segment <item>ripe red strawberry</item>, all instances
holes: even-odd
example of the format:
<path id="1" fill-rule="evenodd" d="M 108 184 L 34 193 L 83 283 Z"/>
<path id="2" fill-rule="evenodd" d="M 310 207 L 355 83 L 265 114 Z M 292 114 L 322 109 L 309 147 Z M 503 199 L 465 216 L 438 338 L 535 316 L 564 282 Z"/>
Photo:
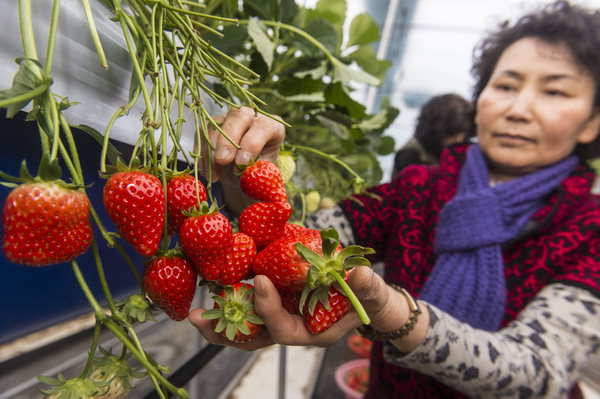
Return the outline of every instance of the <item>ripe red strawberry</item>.
<path id="1" fill-rule="evenodd" d="M 286 223 L 284 231 L 284 235 L 288 235 L 295 234 L 296 232 L 305 230 L 307 228 L 300 225 L 287 222 L 289 223 Z"/>
<path id="2" fill-rule="evenodd" d="M 151 259 L 145 266 L 143 277 L 143 284 L 149 298 L 173 320 L 179 321 L 184 319 L 188 316 L 190 308 L 196 289 L 197 274 L 191 262 L 181 255 L 171 252 Z"/>
<path id="3" fill-rule="evenodd" d="M 347 339 L 347 344 L 349 348 L 360 356 L 366 358 L 370 357 L 372 349 L 373 342 L 357 333 L 352 333 Z"/>
<path id="4" fill-rule="evenodd" d="M 216 332 L 222 335 L 231 341 L 238 342 L 248 342 L 258 334 L 263 328 L 263 320 L 255 313 L 254 304 L 254 288 L 251 284 L 245 283 L 236 283 L 236 284 L 225 286 L 221 292 L 217 295 L 213 296 L 214 304 L 213 309 L 205 311 L 202 316 L 206 319 L 213 320 L 213 324 Z"/>
<path id="5" fill-rule="evenodd" d="M 362 256 L 375 252 L 371 249 L 358 246 L 352 246 L 342 249 L 336 229 L 328 229 L 321 231 L 310 229 L 305 229 L 274 241 L 256 255 L 253 265 L 254 274 L 266 275 L 280 291 L 302 291 L 299 308 L 304 309 L 309 298 L 309 309 L 313 309 L 319 303 L 327 309 L 329 301 L 329 290 L 335 282 L 354 307 L 364 324 L 369 324 L 370 320 L 364 309 L 344 279 L 347 277 L 347 271 L 358 265 L 370 265 L 369 261 Z"/>
<path id="6" fill-rule="evenodd" d="M 129 171 L 114 173 L 107 181 L 104 187 L 103 198 L 105 208 L 109 216 L 116 226 L 121 236 L 127 240 L 137 252 L 144 256 L 152 256 L 158 249 L 163 233 L 165 213 L 165 197 L 162 185 L 159 179 L 151 174 L 140 171 Z"/>
<path id="7" fill-rule="evenodd" d="M 318 334 L 328 329 L 334 323 L 343 317 L 349 311 L 351 304 L 349 299 L 342 293 L 337 290 L 333 284 L 328 289 L 327 301 L 325 304 L 319 301 L 316 295 L 317 291 L 313 291 L 303 309 L 303 313 L 305 324 L 310 331 L 314 334 Z"/>
<path id="8" fill-rule="evenodd" d="M 34 266 L 42 266 L 60 263 L 72 260 L 87 250 L 92 240 L 92 231 L 89 218 L 90 203 L 86 195 L 81 191 L 66 187 L 57 182 L 34 182 L 19 185 L 10 192 L 3 206 L 2 221 L 4 234 L 3 239 L 3 251 L 9 261 Z"/>
<path id="9" fill-rule="evenodd" d="M 292 206 L 287 202 L 279 202 L 275 203 L 263 202 L 259 202 L 246 207 L 242 212 L 239 219 L 239 226 L 240 232 L 247 234 L 253 238 L 258 249 L 262 249 L 274 240 L 283 236 L 286 228 L 286 223 L 289 219 L 292 213 Z"/>
<path id="10" fill-rule="evenodd" d="M 201 277 L 207 280 L 215 282 L 222 286 L 234 284 L 239 282 L 247 277 L 251 270 L 252 262 L 256 254 L 256 247 L 251 237 L 242 233 L 234 233 L 228 250 L 223 254 L 202 257 L 199 263 L 195 263 L 196 269 Z"/>
<path id="11" fill-rule="evenodd" d="M 207 200 L 206 190 L 203 184 L 192 175 L 178 175 L 170 178 L 167 185 L 167 217 L 169 230 L 169 234 L 173 234 L 178 233 L 181 226 L 187 217 L 183 212 L 197 206 L 202 202 Z"/>
<path id="12" fill-rule="evenodd" d="M 283 202 L 287 201 L 287 196 L 284 183 L 280 171 L 274 163 L 264 160 L 259 160 L 245 167 L 240 177 L 240 182 L 243 192 L 250 197 L 260 201 L 273 202 Z"/>
<path id="13" fill-rule="evenodd" d="M 286 310 L 291 314 L 300 314 L 300 310 L 299 308 L 301 292 L 297 291 L 285 290 L 278 289 L 282 304 L 282 307 Z"/>
<path id="14" fill-rule="evenodd" d="M 185 220 L 179 232 L 181 246 L 184 252 L 192 261 L 196 265 L 202 263 L 202 257 L 222 255 L 228 250 L 231 244 L 232 236 L 232 228 L 230 222 L 223 214 L 218 211 L 218 207 L 214 204 L 210 207 L 206 202 L 201 204 L 200 209 L 193 210 L 190 217 Z"/>
<path id="15" fill-rule="evenodd" d="M 267 276 L 279 290 L 283 290 L 302 291 L 307 285 L 307 273 L 311 264 L 301 257 L 295 249 L 295 243 L 300 242 L 317 253 L 322 253 L 321 246 L 321 237 L 319 231 L 312 229 L 306 229 L 291 235 L 284 236 L 274 241 L 256 255 L 252 266 L 254 274 Z"/>

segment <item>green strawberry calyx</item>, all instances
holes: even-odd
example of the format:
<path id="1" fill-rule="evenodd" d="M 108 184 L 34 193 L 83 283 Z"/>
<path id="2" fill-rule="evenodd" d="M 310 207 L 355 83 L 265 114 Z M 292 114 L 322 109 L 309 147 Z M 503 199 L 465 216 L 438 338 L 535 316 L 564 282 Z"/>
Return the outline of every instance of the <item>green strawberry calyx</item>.
<path id="1" fill-rule="evenodd" d="M 219 333 L 225 331 L 225 335 L 229 340 L 233 340 L 238 331 L 244 335 L 249 335 L 251 332 L 248 327 L 247 323 L 258 325 L 264 324 L 263 320 L 254 311 L 254 288 L 243 285 L 236 289 L 230 285 L 223 288 L 224 292 L 223 296 L 215 295 L 211 298 L 218 304 L 218 308 L 208 310 L 203 313 L 204 318 L 210 320 L 218 319 L 214 332 Z"/>
<path id="2" fill-rule="evenodd" d="M 323 255 L 319 255 L 301 243 L 296 243 L 295 248 L 299 255 L 310 264 L 307 274 L 307 285 L 302 292 L 300 300 L 300 310 L 304 310 L 304 305 L 309 297 L 308 309 L 311 314 L 319 301 L 328 311 L 330 307 L 328 296 L 331 285 L 335 284 L 337 289 L 348 298 L 358 314 L 363 324 L 370 324 L 370 319 L 360 302 L 345 280 L 348 271 L 356 266 L 363 265 L 370 266 L 370 262 L 363 256 L 375 253 L 373 249 L 356 245 L 349 246 L 338 251 L 340 245 L 338 232 L 332 228 L 321 230 L 322 247 Z"/>
<path id="3" fill-rule="evenodd" d="M 88 378 L 80 377 L 68 379 L 63 375 L 59 373 L 56 378 L 47 376 L 38 376 L 37 378 L 40 382 L 49 386 L 47 389 L 40 389 L 41 392 L 47 395 L 60 395 L 57 397 L 74 398 L 79 398 L 90 397 L 94 395 L 101 394 L 103 387 L 108 384 L 104 382 L 98 382 Z"/>

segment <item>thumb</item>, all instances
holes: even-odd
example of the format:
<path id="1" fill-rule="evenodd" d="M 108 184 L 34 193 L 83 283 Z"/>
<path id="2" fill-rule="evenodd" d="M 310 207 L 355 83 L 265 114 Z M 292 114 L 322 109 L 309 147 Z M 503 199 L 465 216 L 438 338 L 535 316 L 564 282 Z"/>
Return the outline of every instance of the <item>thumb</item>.
<path id="1" fill-rule="evenodd" d="M 375 273 L 372 268 L 365 266 L 360 266 L 353 269 L 349 276 L 348 283 L 363 306 L 371 320 L 371 326 L 377 330 L 384 331 L 389 331 L 396 328 L 403 323 L 408 316 L 409 310 L 403 296 L 393 288 L 386 284 L 382 277 Z"/>

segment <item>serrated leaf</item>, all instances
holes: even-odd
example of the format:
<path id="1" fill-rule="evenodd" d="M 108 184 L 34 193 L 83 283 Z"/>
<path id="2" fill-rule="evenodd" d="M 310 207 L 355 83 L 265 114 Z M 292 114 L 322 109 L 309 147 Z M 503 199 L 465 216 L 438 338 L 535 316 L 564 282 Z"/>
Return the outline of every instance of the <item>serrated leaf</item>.
<path id="1" fill-rule="evenodd" d="M 331 141 L 330 135 L 334 135 L 341 140 L 348 140 L 350 137 L 350 133 L 348 128 L 342 124 L 324 116 L 318 115 L 316 118 L 321 124 L 327 128 L 328 132 L 326 139 Z"/>
<path id="2" fill-rule="evenodd" d="M 350 24 L 348 41 L 346 47 L 350 47 L 354 45 L 362 45 L 375 42 L 379 40 L 379 26 L 368 13 L 361 13 L 354 17 Z"/>
<path id="3" fill-rule="evenodd" d="M 257 50 L 261 55 L 263 59 L 270 70 L 272 65 L 274 56 L 275 45 L 266 33 L 264 25 L 256 18 L 250 18 L 248 25 L 248 33 L 254 43 Z"/>

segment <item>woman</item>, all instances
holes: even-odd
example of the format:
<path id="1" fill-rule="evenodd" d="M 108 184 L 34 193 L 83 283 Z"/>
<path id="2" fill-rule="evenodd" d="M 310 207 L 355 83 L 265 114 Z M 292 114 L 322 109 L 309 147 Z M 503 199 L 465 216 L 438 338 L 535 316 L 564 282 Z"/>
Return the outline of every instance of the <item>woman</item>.
<path id="1" fill-rule="evenodd" d="M 477 81 L 474 90 L 478 144 L 450 147 L 438 167 L 408 166 L 395 181 L 371 189 L 382 201 L 373 200 L 371 196 L 358 196 L 364 207 L 351 200 L 340 202 L 339 207 L 316 216 L 311 228 L 335 227 L 350 242 L 374 248 L 385 263 L 385 282 L 367 267 L 356 267 L 348 281 L 372 319 L 369 327 L 362 330 L 377 341 L 373 351 L 368 398 L 544 397 L 548 398 L 581 397 L 576 385 L 589 360 L 600 355 L 600 207 L 590 192 L 595 176 L 584 160 L 599 155 L 600 112 L 600 14 L 559 1 L 534 14 L 527 15 L 511 26 L 506 25 L 483 41 L 477 53 L 473 71 Z M 361 323 L 352 312 L 319 336 L 310 334 L 299 319 L 283 310 L 275 287 L 263 276 L 255 277 L 257 311 L 263 318 L 268 330 L 247 345 L 235 345 L 249 350 L 275 343 L 294 345 L 330 345 Z M 216 160 L 222 165 L 229 165 L 245 151 L 253 155 L 277 147 L 284 137 L 281 126 L 258 128 L 265 118 L 252 119 L 245 110 L 228 114 L 228 126 L 244 150 L 236 154 L 225 142 L 218 142 L 218 152 L 229 148 L 229 156 Z M 196 309 L 189 319 L 209 341 L 224 344 Z M 410 299 L 390 284 L 400 285 L 419 300 L 420 314 L 410 305 Z"/>

